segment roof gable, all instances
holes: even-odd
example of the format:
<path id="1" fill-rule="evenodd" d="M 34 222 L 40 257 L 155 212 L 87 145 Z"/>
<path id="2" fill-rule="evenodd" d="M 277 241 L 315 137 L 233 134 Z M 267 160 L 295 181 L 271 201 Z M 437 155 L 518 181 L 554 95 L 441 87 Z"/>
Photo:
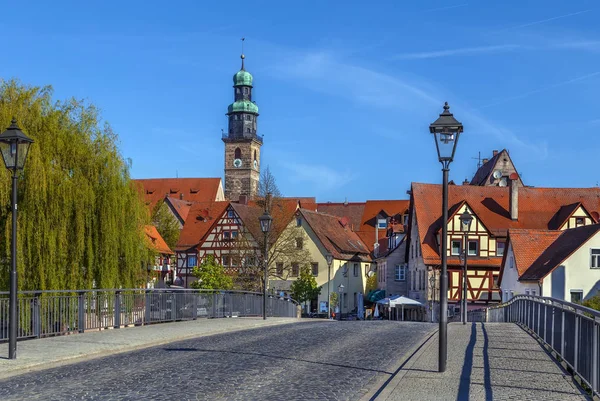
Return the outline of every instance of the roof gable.
<path id="1" fill-rule="evenodd" d="M 499 181 L 493 175 L 493 171 L 498 170 L 502 172 L 502 177 L 507 177 L 512 173 L 517 171 L 511 158 L 507 150 L 503 149 L 486 162 L 479 167 L 469 185 L 482 186 L 492 185 L 497 186 Z M 519 175 L 519 185 L 522 186 L 524 185 Z"/>
<path id="2" fill-rule="evenodd" d="M 527 269 L 520 275 L 519 280 L 540 280 L 561 264 L 571 255 L 600 230 L 600 225 L 594 225 L 584 226 L 559 232 L 560 236 L 548 246 L 543 251 Z"/>
<path id="3" fill-rule="evenodd" d="M 151 248 L 152 248 L 161 254 L 175 254 L 169 247 L 164 240 L 154 225 L 146 225 L 144 228 L 146 236 L 149 242 Z"/>
<path id="4" fill-rule="evenodd" d="M 230 203 L 229 201 L 222 201 L 218 202 L 202 202 L 194 203 L 191 207 L 179 238 L 176 248 L 178 250 L 188 249 L 197 245 L 202 242 L 215 224 L 222 217 Z"/>

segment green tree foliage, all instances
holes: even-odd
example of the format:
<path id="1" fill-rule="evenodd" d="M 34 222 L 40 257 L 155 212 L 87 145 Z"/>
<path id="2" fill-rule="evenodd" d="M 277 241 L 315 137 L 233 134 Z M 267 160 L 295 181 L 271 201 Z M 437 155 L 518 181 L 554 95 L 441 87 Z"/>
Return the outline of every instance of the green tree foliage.
<path id="1" fill-rule="evenodd" d="M 594 309 L 600 311 L 600 294 L 599 294 L 584 301 L 583 301 L 582 305 L 586 307 Z"/>
<path id="2" fill-rule="evenodd" d="M 320 295 L 321 291 L 321 287 L 317 285 L 315 278 L 308 267 L 305 267 L 301 269 L 299 278 L 297 279 L 291 284 L 290 289 L 293 299 L 300 303 L 301 303 L 315 299 Z"/>
<path id="3" fill-rule="evenodd" d="M 23 85 L 17 81 L 0 81 L 0 128 L 7 128 L 13 115 L 25 133 L 36 141 L 30 148 L 24 171 L 19 174 L 18 191 L 18 266 L 19 288 L 23 290 L 75 289 L 92 288 L 94 282 L 97 288 L 131 287 L 141 284 L 146 271 L 143 267 L 150 258 L 143 227 L 150 219 L 139 192 L 132 184 L 129 174 L 130 167 L 117 148 L 117 137 L 108 124 L 102 124 L 97 107 L 80 100 L 52 101 L 52 87 L 36 87 Z M 11 173 L 0 167 L 0 222 L 3 232 L 0 236 L 0 289 L 7 289 L 9 280 L 11 225 L 10 201 Z"/>
<path id="4" fill-rule="evenodd" d="M 155 207 L 152 214 L 152 222 L 168 246 L 173 250 L 180 236 L 180 227 L 179 222 L 170 210 L 165 201 L 160 201 Z"/>
<path id="5" fill-rule="evenodd" d="M 194 268 L 192 274 L 195 277 L 199 279 L 190 285 L 190 287 L 198 289 L 221 289 L 225 290 L 233 288 L 233 281 L 231 276 L 227 275 L 223 266 L 217 263 L 213 255 L 207 255 L 204 259 L 200 266 Z"/>
<path id="6" fill-rule="evenodd" d="M 376 290 L 377 288 L 377 274 L 375 271 L 374 273 L 371 277 L 367 277 L 366 282 L 366 287 L 365 289 L 366 293 L 371 292 L 369 291 Z"/>

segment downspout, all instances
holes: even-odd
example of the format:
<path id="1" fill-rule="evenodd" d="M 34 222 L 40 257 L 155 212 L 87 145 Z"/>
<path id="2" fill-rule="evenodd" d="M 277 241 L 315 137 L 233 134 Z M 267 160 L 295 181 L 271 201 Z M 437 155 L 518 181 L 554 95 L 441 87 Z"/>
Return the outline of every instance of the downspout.
<path id="1" fill-rule="evenodd" d="M 540 297 L 544 296 L 543 293 L 543 278 L 538 281 L 539 291 L 539 293 Z"/>

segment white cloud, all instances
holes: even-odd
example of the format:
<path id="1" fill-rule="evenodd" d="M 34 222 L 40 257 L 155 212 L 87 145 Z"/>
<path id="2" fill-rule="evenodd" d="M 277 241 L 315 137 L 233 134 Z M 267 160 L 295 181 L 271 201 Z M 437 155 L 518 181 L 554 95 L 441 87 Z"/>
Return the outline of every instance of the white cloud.
<path id="1" fill-rule="evenodd" d="M 507 44 L 505 45 L 483 46 L 443 50 L 426 52 L 408 53 L 396 55 L 391 59 L 402 60 L 425 59 L 434 58 L 447 57 L 459 55 L 491 53 L 506 51 L 512 51 L 522 47 L 519 45 Z"/>

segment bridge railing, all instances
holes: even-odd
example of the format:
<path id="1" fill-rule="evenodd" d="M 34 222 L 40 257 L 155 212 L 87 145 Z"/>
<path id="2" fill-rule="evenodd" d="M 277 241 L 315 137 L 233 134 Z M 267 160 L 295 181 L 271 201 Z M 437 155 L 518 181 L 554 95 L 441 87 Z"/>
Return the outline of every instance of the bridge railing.
<path id="1" fill-rule="evenodd" d="M 551 349 L 591 390 L 595 396 L 600 397 L 600 312 L 580 305 L 552 298 L 524 295 L 519 295 L 507 302 L 497 306 L 469 312 L 469 321 L 500 322 L 511 322 L 520 324 L 533 333 Z"/>
<path id="2" fill-rule="evenodd" d="M 17 339 L 37 338 L 103 329 L 206 318 L 243 317 L 262 316 L 263 304 L 263 295 L 259 293 L 239 291 L 199 290 L 187 289 L 104 289 L 100 290 L 54 291 L 24 291 L 18 293 L 17 311 L 18 319 Z M 289 298 L 270 296 L 267 301 L 267 317 L 297 317 L 298 303 Z M 0 342 L 7 341 L 9 333 L 9 292 L 0 292 Z"/>

